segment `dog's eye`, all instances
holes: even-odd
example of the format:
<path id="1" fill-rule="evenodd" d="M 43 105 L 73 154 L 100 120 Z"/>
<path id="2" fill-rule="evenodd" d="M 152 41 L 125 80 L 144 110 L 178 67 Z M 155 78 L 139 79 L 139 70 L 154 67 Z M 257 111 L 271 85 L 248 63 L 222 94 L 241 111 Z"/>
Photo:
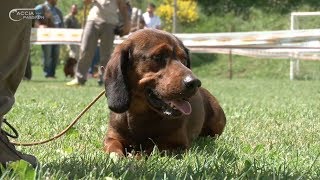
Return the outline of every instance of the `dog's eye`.
<path id="1" fill-rule="evenodd" d="M 154 60 L 158 62 L 162 61 L 164 59 L 163 55 L 159 54 L 157 55 L 155 55 L 151 58 Z"/>

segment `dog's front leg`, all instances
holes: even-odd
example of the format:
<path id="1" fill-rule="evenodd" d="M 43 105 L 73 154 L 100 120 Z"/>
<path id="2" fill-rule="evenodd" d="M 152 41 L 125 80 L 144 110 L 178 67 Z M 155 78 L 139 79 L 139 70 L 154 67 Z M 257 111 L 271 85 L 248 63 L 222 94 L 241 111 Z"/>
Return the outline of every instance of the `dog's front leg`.
<path id="1" fill-rule="evenodd" d="M 113 138 L 107 137 L 106 137 L 104 141 L 104 148 L 105 152 L 110 153 L 114 152 L 115 153 L 120 156 L 125 156 L 124 153 L 124 147 L 122 143 L 118 140 Z"/>

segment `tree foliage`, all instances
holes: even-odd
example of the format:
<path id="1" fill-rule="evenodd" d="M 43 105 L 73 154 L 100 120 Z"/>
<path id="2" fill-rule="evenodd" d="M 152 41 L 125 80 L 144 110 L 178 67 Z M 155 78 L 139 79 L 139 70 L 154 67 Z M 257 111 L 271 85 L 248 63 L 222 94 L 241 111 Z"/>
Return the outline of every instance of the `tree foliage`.
<path id="1" fill-rule="evenodd" d="M 177 0 L 177 18 L 180 24 L 183 23 L 193 23 L 197 21 L 199 19 L 197 2 L 194 0 L 187 0 L 189 1 L 183 0 Z M 165 21 L 164 25 L 164 29 L 167 30 L 171 30 L 173 13 L 174 13 L 173 2 L 173 0 L 163 0 L 163 1 L 157 9 L 157 14 Z"/>
<path id="2" fill-rule="evenodd" d="M 289 29 L 289 24 L 290 12 L 295 11 L 320 11 L 320 0 L 177 0 L 178 4 L 177 21 L 177 32 L 219 32 L 242 31 L 282 30 L 285 29 Z M 173 0 L 163 0 L 159 1 L 153 0 L 131 0 L 132 5 L 141 9 L 142 9 L 144 13 L 148 2 L 154 2 L 157 6 L 157 13 L 162 19 L 164 30 L 171 31 L 173 11 Z M 79 11 L 78 17 L 80 22 L 83 23 L 84 11 L 83 0 L 58 0 L 57 6 L 60 8 L 64 15 L 68 13 L 71 6 L 74 3 L 78 5 Z M 318 16 L 309 19 L 301 24 L 302 28 L 317 28 L 316 25 L 320 24 Z M 45 2 L 45 0 L 31 0 L 36 5 Z M 86 9 L 89 10 L 90 6 Z"/>
<path id="3" fill-rule="evenodd" d="M 207 15 L 218 14 L 222 14 L 226 13 L 233 12 L 237 15 L 249 14 L 251 8 L 255 8 L 268 13 L 278 13 L 285 14 L 298 10 L 302 6 L 306 5 L 309 6 L 311 11 L 316 11 L 320 9 L 320 1 L 316 0 L 198 0 L 198 4 L 202 7 L 203 12 Z"/>
<path id="4" fill-rule="evenodd" d="M 184 32 L 219 32 L 242 31 L 257 31 L 280 30 L 287 30 L 290 26 L 290 13 L 294 11 L 320 11 L 320 1 L 316 0 L 259 0 L 261 1 L 253 0 L 198 0 L 198 5 L 201 11 L 199 20 L 195 23 L 196 25 L 183 24 L 184 28 Z M 320 24 L 318 16 L 312 18 L 308 18 L 308 20 L 304 17 L 300 28 L 320 28 L 316 26 Z"/>

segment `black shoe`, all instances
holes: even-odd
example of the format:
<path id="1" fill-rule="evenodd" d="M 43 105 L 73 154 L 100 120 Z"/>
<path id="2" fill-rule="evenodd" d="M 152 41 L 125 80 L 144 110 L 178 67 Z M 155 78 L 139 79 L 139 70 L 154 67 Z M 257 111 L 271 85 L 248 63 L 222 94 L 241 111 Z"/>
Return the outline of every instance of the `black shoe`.
<path id="1" fill-rule="evenodd" d="M 16 130 L 4 119 L 3 118 L 3 123 L 10 127 L 15 134 L 16 135 L 12 135 L 1 129 L 0 130 L 0 163 L 5 166 L 6 166 L 6 164 L 13 161 L 24 160 L 30 163 L 35 169 L 38 164 L 38 162 L 37 160 L 34 156 L 22 153 L 16 150 L 15 146 L 10 142 L 7 136 L 14 138 L 18 138 L 18 134 Z"/>

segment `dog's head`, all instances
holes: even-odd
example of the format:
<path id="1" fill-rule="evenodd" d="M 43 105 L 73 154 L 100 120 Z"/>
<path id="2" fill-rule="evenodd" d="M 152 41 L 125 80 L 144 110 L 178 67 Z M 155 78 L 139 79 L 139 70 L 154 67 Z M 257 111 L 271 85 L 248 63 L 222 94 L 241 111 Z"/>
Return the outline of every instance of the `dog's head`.
<path id="1" fill-rule="evenodd" d="M 190 103 L 188 102 L 189 98 L 193 96 L 201 85 L 201 81 L 195 77 L 190 68 L 190 61 L 188 49 L 184 46 L 180 40 L 171 34 L 158 30 L 144 29 L 146 30 L 140 30 L 130 35 L 129 38 L 115 48 L 111 58 L 106 67 L 105 79 L 106 95 L 108 99 L 109 108 L 116 113 L 121 113 L 133 109 L 150 108 L 163 116 L 170 117 L 179 117 L 183 115 L 189 115 L 192 110 Z"/>
<path id="2" fill-rule="evenodd" d="M 75 65 L 76 67 L 77 60 L 73 58 L 68 58 L 65 63 L 64 66 L 64 70 L 63 68 L 65 75 L 66 76 L 70 75 L 70 77 L 73 77 L 75 73 L 74 71 Z"/>
<path id="3" fill-rule="evenodd" d="M 66 61 L 66 64 L 65 65 L 69 67 L 72 67 L 77 64 L 77 60 L 74 58 L 69 57 Z"/>

